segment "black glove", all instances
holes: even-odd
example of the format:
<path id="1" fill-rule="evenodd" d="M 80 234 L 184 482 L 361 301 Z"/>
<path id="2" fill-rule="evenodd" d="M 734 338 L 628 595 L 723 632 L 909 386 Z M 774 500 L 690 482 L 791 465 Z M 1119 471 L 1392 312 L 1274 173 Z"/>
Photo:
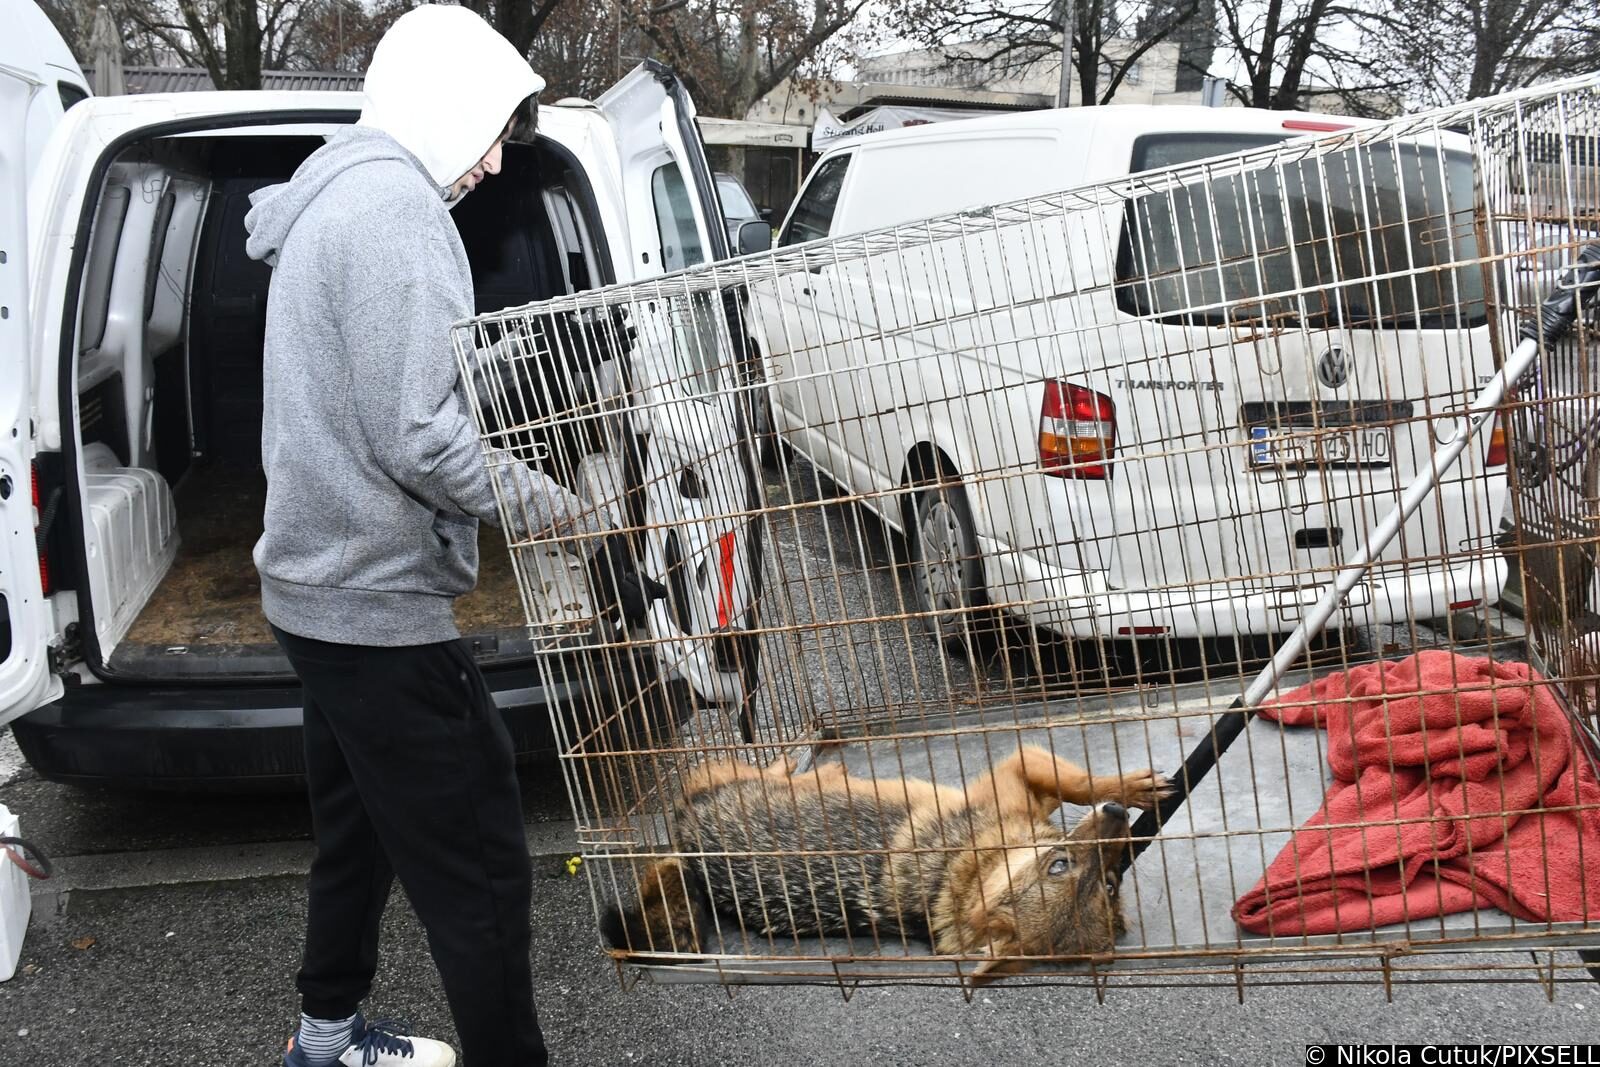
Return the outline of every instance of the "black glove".
<path id="1" fill-rule="evenodd" d="M 612 532 L 603 539 L 589 560 L 592 587 L 598 600 L 596 606 L 606 617 L 614 618 L 618 610 L 629 624 L 636 625 L 645 621 L 651 602 L 666 596 L 667 590 L 665 586 L 639 571 L 634 563 L 628 539 L 622 532 Z"/>
<path id="2" fill-rule="evenodd" d="M 626 355 L 633 348 L 638 331 L 629 321 L 626 307 L 613 307 L 609 311 L 567 312 L 541 317 L 534 322 L 536 332 L 544 335 L 538 343 L 540 348 L 551 350 L 551 364 L 557 351 L 564 355 L 567 366 L 573 371 L 591 372 L 600 362 Z"/>

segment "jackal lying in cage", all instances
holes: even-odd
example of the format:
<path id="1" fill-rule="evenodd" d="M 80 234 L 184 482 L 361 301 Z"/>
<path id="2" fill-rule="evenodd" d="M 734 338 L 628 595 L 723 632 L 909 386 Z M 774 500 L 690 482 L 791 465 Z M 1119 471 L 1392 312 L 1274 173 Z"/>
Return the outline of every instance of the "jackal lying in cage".
<path id="1" fill-rule="evenodd" d="M 1149 770 L 1099 777 L 1036 746 L 1025 746 L 963 790 L 918 779 L 869 779 L 849 776 L 843 765 L 829 764 L 796 775 L 790 762 L 763 769 L 732 760 L 703 765 L 688 774 L 674 824 L 674 847 L 703 857 L 662 859 L 646 867 L 638 881 L 640 902 L 627 911 L 614 907 L 601 924 L 610 946 L 628 952 L 700 953 L 719 916 L 759 936 L 809 936 L 847 933 L 918 937 L 940 954 L 986 956 L 974 973 L 980 978 L 1023 970 L 1031 963 L 1013 957 L 1091 954 L 1109 951 L 1124 927 L 1118 893 L 1129 824 L 1126 805 L 1147 808 L 1171 790 L 1166 778 Z M 1063 802 L 1097 805 L 1069 833 L 1050 820 Z"/>

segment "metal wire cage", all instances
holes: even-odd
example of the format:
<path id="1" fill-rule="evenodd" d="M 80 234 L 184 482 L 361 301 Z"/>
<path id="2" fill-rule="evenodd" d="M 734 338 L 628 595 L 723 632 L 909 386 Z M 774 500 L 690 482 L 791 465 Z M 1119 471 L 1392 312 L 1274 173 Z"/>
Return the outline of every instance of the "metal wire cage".
<path id="1" fill-rule="evenodd" d="M 1121 115 L 1127 177 L 872 230 L 835 219 L 826 238 L 480 317 L 456 328 L 456 350 L 508 530 L 534 511 L 516 467 L 534 465 L 587 500 L 608 533 L 509 539 L 521 593 L 547 676 L 580 694 L 554 715 L 596 913 L 613 957 L 659 981 L 977 984 L 1011 975 L 1091 986 L 1459 978 L 1464 950 L 1478 979 L 1559 981 L 1584 965 L 1567 950 L 1600 943 L 1600 792 L 1594 761 L 1600 643 L 1595 288 L 1600 279 L 1600 77 L 1410 117 L 1310 134 L 1306 120 L 1218 111 L 1215 129 L 1142 133 Z M 796 208 L 785 239 L 825 233 L 840 188 L 905 173 L 918 138 L 901 134 L 822 163 Z M 623 619 L 609 598 L 618 546 L 665 591 L 642 620 Z M 1111 108 L 1052 116 L 1062 153 Z"/>

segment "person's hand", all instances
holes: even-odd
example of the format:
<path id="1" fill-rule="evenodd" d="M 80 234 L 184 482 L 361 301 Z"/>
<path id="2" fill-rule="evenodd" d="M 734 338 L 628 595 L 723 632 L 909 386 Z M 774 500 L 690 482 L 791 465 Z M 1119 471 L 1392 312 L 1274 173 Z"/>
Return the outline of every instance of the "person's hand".
<path id="1" fill-rule="evenodd" d="M 543 335 L 540 344 L 563 356 L 566 364 L 573 371 L 592 372 L 601 362 L 626 356 L 633 347 L 637 337 L 637 329 L 630 323 L 627 308 L 619 306 L 604 310 L 577 311 L 554 314 L 535 320 L 536 329 Z"/>
<path id="2" fill-rule="evenodd" d="M 617 611 L 631 625 L 638 625 L 646 619 L 651 602 L 666 596 L 667 587 L 637 570 L 627 536 L 623 532 L 613 531 L 605 536 L 590 558 L 589 567 L 593 589 L 599 602 L 595 606 L 607 617 L 615 617 Z"/>

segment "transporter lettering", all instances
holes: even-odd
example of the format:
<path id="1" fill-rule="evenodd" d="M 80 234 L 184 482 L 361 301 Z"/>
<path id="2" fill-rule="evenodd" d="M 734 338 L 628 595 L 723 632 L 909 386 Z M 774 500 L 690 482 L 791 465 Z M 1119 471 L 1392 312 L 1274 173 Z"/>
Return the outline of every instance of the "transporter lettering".
<path id="1" fill-rule="evenodd" d="M 1142 389 L 1180 391 L 1207 391 L 1220 392 L 1225 390 L 1225 384 L 1219 381 L 1175 381 L 1116 379 L 1113 384 L 1125 389 Z"/>

